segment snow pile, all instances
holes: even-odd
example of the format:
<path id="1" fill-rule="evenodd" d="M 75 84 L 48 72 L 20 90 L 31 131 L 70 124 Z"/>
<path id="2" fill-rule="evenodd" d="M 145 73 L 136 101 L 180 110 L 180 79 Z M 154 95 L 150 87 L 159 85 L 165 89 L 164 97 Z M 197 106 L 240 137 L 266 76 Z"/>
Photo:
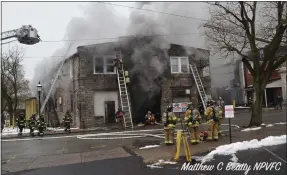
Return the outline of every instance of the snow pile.
<path id="1" fill-rule="evenodd" d="M 147 165 L 148 167 L 153 168 L 164 168 L 160 165 L 170 164 L 175 165 L 173 164 L 177 164 L 177 162 L 165 161 L 161 159 L 159 160 L 157 161 L 159 162 L 154 163 L 151 165 Z"/>
<path id="2" fill-rule="evenodd" d="M 11 127 L 5 127 L 4 129 L 3 127 L 2 135 L 17 135 L 19 131 L 18 127 L 13 127 L 15 128 Z M 31 131 L 27 128 L 23 129 L 22 133 L 28 133 Z"/>
<path id="3" fill-rule="evenodd" d="M 266 127 L 273 127 L 275 125 L 271 124 L 267 124 L 269 125 L 266 125 Z"/>
<path id="4" fill-rule="evenodd" d="M 230 160 L 233 162 L 238 162 L 238 159 L 235 154 L 232 154 L 232 158 Z"/>
<path id="5" fill-rule="evenodd" d="M 162 166 L 158 166 L 151 164 L 153 165 L 148 165 L 146 166 L 153 169 L 154 168 L 164 168 Z"/>
<path id="6" fill-rule="evenodd" d="M 62 128 L 58 127 L 57 128 L 47 127 L 47 130 L 50 131 L 64 131 L 65 129 L 66 128 Z M 70 128 L 71 130 L 78 129 L 80 128 Z"/>
<path id="7" fill-rule="evenodd" d="M 275 123 L 275 125 L 283 125 L 287 123 L 285 122 L 281 122 L 279 123 Z"/>
<path id="8" fill-rule="evenodd" d="M 243 109 L 247 109 L 251 107 L 239 106 L 234 108 Z"/>
<path id="9" fill-rule="evenodd" d="M 140 149 L 146 149 L 158 147 L 161 145 L 147 145 L 147 146 L 139 148 Z"/>
<path id="10" fill-rule="evenodd" d="M 245 132 L 251 131 L 258 130 L 262 129 L 260 128 L 262 127 L 254 127 L 252 128 L 247 128 L 240 131 Z"/>
<path id="11" fill-rule="evenodd" d="M 263 123 L 262 122 L 261 126 L 264 127 L 267 125 Z"/>
<path id="12" fill-rule="evenodd" d="M 280 136 L 270 136 L 259 141 L 256 139 L 255 139 L 248 141 L 238 142 L 230 144 L 224 145 L 222 145 L 216 148 L 216 149 L 205 156 L 203 157 L 202 161 L 203 163 L 208 161 L 212 160 L 215 155 L 230 155 L 234 154 L 239 151 L 251 149 L 258 148 L 265 146 L 270 146 L 282 144 L 286 143 L 286 135 L 282 135 Z"/>

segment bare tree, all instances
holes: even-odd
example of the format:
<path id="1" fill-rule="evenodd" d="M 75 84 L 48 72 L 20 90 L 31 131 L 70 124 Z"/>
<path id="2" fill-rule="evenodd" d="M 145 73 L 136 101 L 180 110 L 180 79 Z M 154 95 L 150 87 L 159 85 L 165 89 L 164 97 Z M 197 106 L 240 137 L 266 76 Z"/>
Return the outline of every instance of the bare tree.
<path id="1" fill-rule="evenodd" d="M 21 64 L 23 56 L 22 53 L 22 48 L 16 47 L 12 47 L 14 48 L 10 49 L 6 52 L 2 53 L 1 60 L 1 113 L 6 110 L 9 113 L 10 117 L 10 122 L 12 122 L 12 120 L 15 115 L 19 102 L 23 100 L 29 96 L 30 92 L 28 84 L 28 80 L 24 77 L 25 73 L 22 64 Z"/>
<path id="2" fill-rule="evenodd" d="M 241 2 L 214 2 L 210 3 L 210 12 L 211 18 L 204 24 L 206 37 L 212 47 L 226 57 L 231 54 L 238 55 L 242 58 L 242 61 L 253 77 L 253 87 L 255 91 L 255 101 L 253 105 L 251 118 L 249 126 L 259 126 L 262 122 L 262 103 L 264 90 L 273 72 L 280 67 L 283 63 L 287 61 L 287 30 L 287 3 L 283 1 L 273 2 Z M 260 49 L 264 48 L 264 55 L 260 54 Z M 250 61 L 252 61 L 254 66 L 251 66 Z"/>

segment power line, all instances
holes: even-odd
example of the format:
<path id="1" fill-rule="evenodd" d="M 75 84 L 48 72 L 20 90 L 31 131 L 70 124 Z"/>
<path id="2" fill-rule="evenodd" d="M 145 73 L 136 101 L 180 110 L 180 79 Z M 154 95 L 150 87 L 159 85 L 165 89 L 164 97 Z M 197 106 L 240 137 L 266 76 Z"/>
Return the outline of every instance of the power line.
<path id="1" fill-rule="evenodd" d="M 144 9 L 135 7 L 122 5 L 110 3 L 104 2 L 97 2 L 100 3 L 111 5 L 123 7 L 135 9 L 139 10 L 152 12 L 157 13 L 159 13 L 167 15 L 180 17 L 185 18 L 197 20 L 201 21 L 205 21 L 205 22 L 209 20 L 204 19 L 196 18 L 188 16 L 181 15 L 177 14 L 170 13 L 154 10 L 148 9 Z"/>
<path id="2" fill-rule="evenodd" d="M 136 36 L 122 36 L 118 37 L 113 37 L 97 38 L 88 38 L 78 39 L 62 40 L 45 40 L 40 42 L 64 42 L 81 41 L 87 41 L 91 40 L 89 41 L 100 40 L 104 40 L 124 38 L 129 38 L 138 37 Z M 201 33 L 180 33 L 178 34 L 164 34 L 150 35 L 146 35 L 143 37 L 156 37 L 171 36 L 176 35 L 174 36 L 182 35 L 186 35 L 199 34 Z"/>

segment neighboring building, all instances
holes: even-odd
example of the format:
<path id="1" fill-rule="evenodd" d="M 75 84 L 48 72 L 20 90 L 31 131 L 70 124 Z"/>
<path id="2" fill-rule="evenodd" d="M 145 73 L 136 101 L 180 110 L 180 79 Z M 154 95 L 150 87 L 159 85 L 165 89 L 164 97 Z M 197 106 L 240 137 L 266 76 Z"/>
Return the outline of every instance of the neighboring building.
<path id="1" fill-rule="evenodd" d="M 120 99 L 118 89 L 117 77 L 113 61 L 117 52 L 121 51 L 125 69 L 129 71 L 130 83 L 127 85 L 131 101 L 131 107 L 133 120 L 137 122 L 143 119 L 146 112 L 150 110 L 154 113 L 158 113 L 162 114 L 168 104 L 179 102 L 191 102 L 196 105 L 200 99 L 198 93 L 193 77 L 189 69 L 189 64 L 193 62 L 198 66 L 198 71 L 202 77 L 202 81 L 207 93 L 210 94 L 211 82 L 209 70 L 209 51 L 201 49 L 187 47 L 174 44 L 171 44 L 169 49 L 159 49 L 154 46 L 142 53 L 147 55 L 144 59 L 140 61 L 142 66 L 153 75 L 148 65 L 155 64 L 160 64 L 159 67 L 163 67 L 163 75 L 156 78 L 151 81 L 155 84 L 146 84 L 147 88 L 153 85 L 160 88 L 153 88 L 150 93 L 143 88 L 141 78 L 148 78 L 143 76 L 143 72 L 135 70 L 135 64 L 132 60 L 132 55 L 137 52 L 136 48 L 143 48 L 151 42 L 146 38 L 134 38 L 129 41 L 129 44 L 109 43 L 98 44 L 78 47 L 77 52 L 67 60 L 64 65 L 62 75 L 59 80 L 59 84 L 55 92 L 56 106 L 56 110 L 60 121 L 67 110 L 70 110 L 74 120 L 73 125 L 83 128 L 87 128 L 106 125 L 115 122 L 114 115 L 120 104 Z M 158 62 L 153 62 L 153 58 L 158 60 Z"/>
<path id="2" fill-rule="evenodd" d="M 270 106 L 274 106 L 276 103 L 276 98 L 279 94 L 280 95 L 282 96 L 284 101 L 286 101 L 286 64 L 285 62 L 280 68 L 273 72 L 266 86 L 263 98 L 263 105 L 267 107 Z M 252 76 L 241 60 L 239 64 L 237 64 L 239 68 L 239 76 L 241 87 L 245 89 L 245 93 L 244 91 L 242 95 L 244 97 L 244 101 L 247 105 L 249 97 L 250 97 L 254 94 L 253 87 L 253 78 Z M 253 62 L 249 61 L 252 67 L 253 67 Z"/>

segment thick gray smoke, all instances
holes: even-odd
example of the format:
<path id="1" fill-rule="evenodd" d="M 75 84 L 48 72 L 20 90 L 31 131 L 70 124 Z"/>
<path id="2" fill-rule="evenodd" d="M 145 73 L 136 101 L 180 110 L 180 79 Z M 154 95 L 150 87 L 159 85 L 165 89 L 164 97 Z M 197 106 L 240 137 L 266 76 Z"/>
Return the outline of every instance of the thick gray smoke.
<path id="1" fill-rule="evenodd" d="M 161 89 L 160 85 L 154 82 L 160 77 L 163 77 L 164 71 L 167 67 L 166 62 L 163 62 L 160 57 L 154 56 L 155 50 L 167 51 L 169 48 L 171 43 L 200 48 L 204 47 L 204 41 L 201 37 L 199 27 L 202 21 L 199 21 L 180 17 L 167 15 L 141 10 L 134 10 L 130 16 L 130 23 L 127 31 L 127 35 L 132 35 L 137 37 L 152 36 L 152 41 L 139 46 L 134 47 L 134 51 L 132 57 L 135 66 L 132 68 L 131 73 L 138 72 L 141 78 L 139 83 L 142 90 L 146 92 L 152 92 L 156 93 Z M 158 11 L 162 11 L 175 14 L 181 14 L 185 16 L 189 16 L 201 18 L 204 18 L 201 8 L 205 7 L 203 3 L 182 3 L 160 2 L 152 2 L 146 3 L 138 2 L 137 7 L 144 9 L 152 9 Z M 190 54 L 194 54 L 195 50 L 190 49 L 186 51 Z M 207 56 L 205 55 L 200 56 L 201 59 Z M 151 96 L 155 95 L 152 93 L 147 93 Z M 149 96 L 145 97 L 149 99 Z"/>
<path id="2" fill-rule="evenodd" d="M 127 25 L 128 20 L 122 17 L 118 14 L 114 14 L 114 8 L 115 7 L 99 3 L 93 2 L 88 5 L 83 7 L 84 17 L 80 17 L 74 18 L 70 21 L 67 27 L 67 31 L 64 40 L 77 40 L 72 42 L 70 49 L 69 49 L 70 42 L 66 42 L 63 47 L 54 52 L 50 58 L 46 58 L 36 66 L 34 76 L 31 82 L 31 88 L 33 92 L 36 92 L 36 88 L 35 86 L 40 80 L 46 92 L 50 89 L 51 84 L 51 80 L 54 78 L 55 74 L 59 67 L 59 65 L 62 61 L 76 52 L 76 47 L 84 45 L 93 44 L 111 41 L 113 40 L 109 39 L 95 40 L 97 38 L 116 38 L 120 36 L 124 35 L 125 29 Z M 70 82 L 68 81 L 61 81 L 61 86 L 68 86 Z M 67 52 L 67 56 L 65 58 L 53 57 L 54 56 L 64 56 Z M 56 85 L 59 85 L 60 80 Z"/>

